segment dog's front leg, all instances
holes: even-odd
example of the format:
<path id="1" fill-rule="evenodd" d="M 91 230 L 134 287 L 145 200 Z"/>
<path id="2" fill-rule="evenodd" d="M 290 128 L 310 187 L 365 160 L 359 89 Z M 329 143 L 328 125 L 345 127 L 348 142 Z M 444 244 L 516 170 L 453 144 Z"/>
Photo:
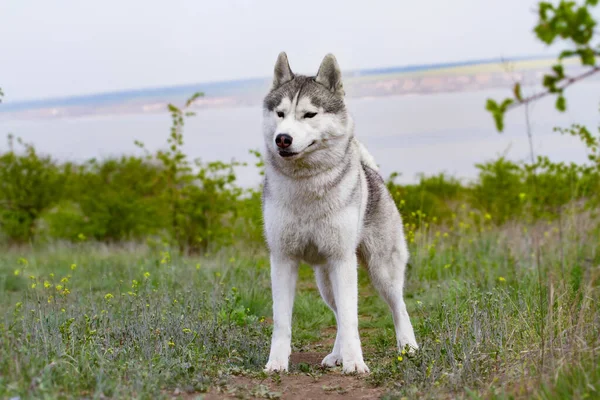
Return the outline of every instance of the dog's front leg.
<path id="1" fill-rule="evenodd" d="M 338 337 L 339 341 L 344 373 L 351 373 L 353 372 L 364 373 L 370 372 L 368 368 L 364 362 L 362 352 L 358 329 L 358 307 L 357 268 L 357 256 L 353 253 L 345 259 L 334 261 L 329 263 L 329 273 L 337 309 Z"/>
<path id="2" fill-rule="evenodd" d="M 289 357 L 291 352 L 291 330 L 292 314 L 296 282 L 298 271 L 298 262 L 286 257 L 275 256 L 271 256 L 271 276 L 273 307 L 273 318 L 274 322 L 271 346 L 269 360 L 265 368 L 266 372 L 288 370 Z"/>

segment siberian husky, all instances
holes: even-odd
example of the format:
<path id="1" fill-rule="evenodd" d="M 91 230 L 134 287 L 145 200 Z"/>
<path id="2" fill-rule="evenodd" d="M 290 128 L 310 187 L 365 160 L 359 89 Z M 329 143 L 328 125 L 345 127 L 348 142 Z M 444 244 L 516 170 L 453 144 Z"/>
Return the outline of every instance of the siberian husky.
<path id="1" fill-rule="evenodd" d="M 341 364 L 345 373 L 369 373 L 363 358 L 358 328 L 357 300 L 357 266 L 359 259 L 366 267 L 373 283 L 392 311 L 398 348 L 415 351 L 418 347 L 403 297 L 405 269 L 409 256 L 400 215 L 378 171 L 378 167 L 364 146 L 355 138 L 353 122 L 346 108 L 340 69 L 334 55 L 328 54 L 323 60 L 315 77 L 295 75 L 290 68 L 286 54 L 282 52 L 278 57 L 274 70 L 273 84 L 263 103 L 263 124 L 266 168 L 263 196 L 263 209 L 266 237 L 270 253 L 274 324 L 269 358 L 265 371 L 287 371 L 291 349 L 292 311 L 299 263 L 303 261 L 313 266 L 319 290 L 324 300 L 334 313 L 337 321 L 337 335 L 332 352 L 323 359 L 322 365 L 328 367 Z"/>

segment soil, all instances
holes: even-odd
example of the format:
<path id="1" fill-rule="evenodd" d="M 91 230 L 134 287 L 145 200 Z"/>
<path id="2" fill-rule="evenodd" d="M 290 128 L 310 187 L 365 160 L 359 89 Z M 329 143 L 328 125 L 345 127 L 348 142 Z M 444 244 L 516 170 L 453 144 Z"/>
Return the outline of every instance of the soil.
<path id="1" fill-rule="evenodd" d="M 296 372 L 274 376 L 264 379 L 241 376 L 235 376 L 230 378 L 226 386 L 211 389 L 208 393 L 200 394 L 186 394 L 183 398 L 190 399 L 218 400 L 225 399 L 238 399 L 275 398 L 295 400 L 338 399 L 378 399 L 385 393 L 384 389 L 372 387 L 363 376 L 353 375 L 343 375 L 340 368 L 328 370 L 320 369 L 320 362 L 326 355 L 325 353 L 307 352 L 300 352 L 291 354 L 290 365 L 290 370 L 298 371 L 300 365 L 306 368 L 306 363 L 315 373 Z"/>

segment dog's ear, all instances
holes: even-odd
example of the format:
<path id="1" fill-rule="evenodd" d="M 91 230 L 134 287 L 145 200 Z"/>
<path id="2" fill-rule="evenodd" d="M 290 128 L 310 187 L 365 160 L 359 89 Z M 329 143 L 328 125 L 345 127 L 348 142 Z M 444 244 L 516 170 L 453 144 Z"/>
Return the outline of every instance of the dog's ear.
<path id="1" fill-rule="evenodd" d="M 274 71 L 274 75 L 272 89 L 273 90 L 279 87 L 285 83 L 290 81 L 295 77 L 289 65 L 287 56 L 285 52 L 281 52 L 278 56 L 277 61 L 275 65 Z"/>
<path id="2" fill-rule="evenodd" d="M 334 55 L 330 53 L 325 56 L 319 68 L 316 78 L 315 77 L 316 82 L 324 86 L 333 93 L 344 95 L 341 72 L 340 68 Z"/>

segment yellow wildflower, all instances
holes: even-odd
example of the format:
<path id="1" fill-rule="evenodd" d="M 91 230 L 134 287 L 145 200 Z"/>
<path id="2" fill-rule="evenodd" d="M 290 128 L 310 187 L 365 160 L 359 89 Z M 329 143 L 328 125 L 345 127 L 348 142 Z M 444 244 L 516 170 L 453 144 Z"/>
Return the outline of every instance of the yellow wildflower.
<path id="1" fill-rule="evenodd" d="M 108 301 L 113 298 L 115 297 L 110 293 L 107 293 L 104 297 L 106 301 Z"/>
<path id="2" fill-rule="evenodd" d="M 53 286 L 52 285 L 50 282 L 46 281 L 44 281 L 44 286 L 45 288 L 49 288 Z"/>
<path id="3" fill-rule="evenodd" d="M 498 279 L 499 282 L 506 282 L 506 279 L 504 277 L 500 276 Z"/>
<path id="4" fill-rule="evenodd" d="M 17 276 L 21 275 L 20 274 L 20 270 L 19 269 L 15 269 L 14 271 L 14 275 Z"/>
<path id="5" fill-rule="evenodd" d="M 70 267 L 71 270 L 74 270 L 78 267 L 77 266 L 76 264 L 72 264 Z"/>

